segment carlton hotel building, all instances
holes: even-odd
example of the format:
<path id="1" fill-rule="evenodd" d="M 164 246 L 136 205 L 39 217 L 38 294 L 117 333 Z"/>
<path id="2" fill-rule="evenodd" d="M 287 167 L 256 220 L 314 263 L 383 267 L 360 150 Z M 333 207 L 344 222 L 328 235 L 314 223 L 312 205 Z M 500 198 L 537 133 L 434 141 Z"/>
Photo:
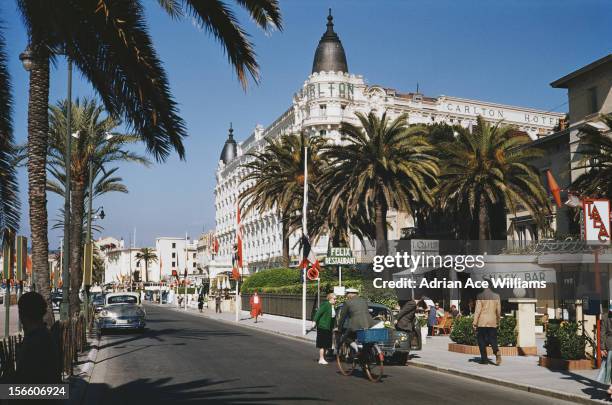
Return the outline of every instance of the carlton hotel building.
<path id="1" fill-rule="evenodd" d="M 231 129 L 222 151 L 216 172 L 215 202 L 216 214 L 216 236 L 219 242 L 219 252 L 210 264 L 210 277 L 231 269 L 231 257 L 236 238 L 236 198 L 249 184 L 241 182 L 247 171 L 240 166 L 248 160 L 247 153 L 262 149 L 266 144 L 266 139 L 273 139 L 285 133 L 305 133 L 339 139 L 339 128 L 342 121 L 358 124 L 355 113 L 387 112 L 392 119 L 402 113 L 407 113 L 411 124 L 423 124 L 444 123 L 472 127 L 479 115 L 492 122 L 503 122 L 528 133 L 534 140 L 549 135 L 565 115 L 526 108 L 448 96 L 431 97 L 418 93 L 403 93 L 393 88 L 367 84 L 362 75 L 350 73 L 342 44 L 334 28 L 332 14 L 327 19 L 327 28 L 320 40 L 315 52 L 311 73 L 298 91 L 294 94 L 288 107 L 276 120 L 266 127 L 257 125 L 252 133 L 241 142 L 237 142 Z M 281 225 L 275 212 L 260 213 L 253 211 L 242 219 L 244 258 L 250 272 L 280 264 L 282 248 Z M 401 213 L 389 212 L 389 239 L 399 239 L 402 228 L 413 226 L 411 218 Z M 299 255 L 298 234 L 290 237 L 290 251 L 295 263 Z M 314 248 L 318 255 L 325 255 L 327 247 L 327 238 L 322 237 Z M 358 255 L 364 249 L 355 237 L 352 249 Z"/>

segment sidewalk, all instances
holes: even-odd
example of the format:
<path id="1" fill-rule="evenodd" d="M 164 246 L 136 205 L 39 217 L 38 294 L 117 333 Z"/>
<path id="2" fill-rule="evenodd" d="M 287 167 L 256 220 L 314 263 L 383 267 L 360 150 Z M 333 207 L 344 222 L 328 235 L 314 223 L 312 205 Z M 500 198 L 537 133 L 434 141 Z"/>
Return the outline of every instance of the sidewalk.
<path id="1" fill-rule="evenodd" d="M 526 356 L 504 357 L 501 366 L 490 365 L 486 366 L 478 364 L 476 356 L 448 352 L 449 337 L 444 336 L 429 337 L 422 350 L 413 352 L 410 364 L 414 366 L 461 376 L 513 388 L 580 403 L 607 403 L 605 392 L 607 388 L 595 381 L 597 370 L 567 371 L 554 371 L 538 366 L 538 356 Z M 254 323 L 247 311 L 242 311 L 238 325 L 315 343 L 316 331 L 302 336 L 302 320 L 265 314 L 258 323 Z M 202 314 L 198 313 L 197 309 L 189 308 L 187 312 L 208 318 L 235 324 L 235 312 L 216 314 L 212 309 L 204 309 Z M 307 320 L 307 329 L 313 324 Z M 179 312 L 184 310 L 173 307 Z"/>

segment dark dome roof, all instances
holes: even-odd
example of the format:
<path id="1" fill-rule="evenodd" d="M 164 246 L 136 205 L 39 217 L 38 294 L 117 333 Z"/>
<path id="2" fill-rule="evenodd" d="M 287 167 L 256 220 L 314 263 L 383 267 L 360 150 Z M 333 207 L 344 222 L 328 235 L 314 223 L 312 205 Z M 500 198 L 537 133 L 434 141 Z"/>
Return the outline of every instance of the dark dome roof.
<path id="1" fill-rule="evenodd" d="M 333 18 L 331 14 L 331 9 L 329 9 L 329 15 L 327 18 L 327 30 L 321 38 L 315 53 L 313 64 L 312 73 L 326 71 L 341 72 L 348 73 L 348 70 L 346 56 L 341 42 L 338 36 L 333 29 Z"/>
<path id="2" fill-rule="evenodd" d="M 220 156 L 220 160 L 222 160 L 226 164 L 228 163 L 237 156 L 237 144 L 233 137 L 233 129 L 230 123 L 228 138 L 225 143 L 222 151 Z"/>

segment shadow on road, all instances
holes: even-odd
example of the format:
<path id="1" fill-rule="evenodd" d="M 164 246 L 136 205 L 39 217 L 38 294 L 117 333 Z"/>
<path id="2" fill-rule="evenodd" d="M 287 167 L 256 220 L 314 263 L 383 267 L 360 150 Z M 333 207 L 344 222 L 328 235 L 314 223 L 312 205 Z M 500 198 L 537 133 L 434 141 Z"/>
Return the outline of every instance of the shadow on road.
<path id="1" fill-rule="evenodd" d="M 90 384 L 87 390 L 86 403 L 92 405 L 111 404 L 116 405 L 127 404 L 131 405 L 138 404 L 156 405 L 213 403 L 218 404 L 247 404 L 260 403 L 264 404 L 313 401 L 320 402 L 329 402 L 323 398 L 303 395 L 289 396 L 274 396 L 274 385 L 266 385 L 223 388 L 222 385 L 233 383 L 238 380 L 223 380 L 215 381 L 208 379 L 202 379 L 184 383 L 171 383 L 171 377 L 158 379 L 151 379 L 143 378 L 129 382 L 115 388 L 111 388 L 106 384 Z"/>

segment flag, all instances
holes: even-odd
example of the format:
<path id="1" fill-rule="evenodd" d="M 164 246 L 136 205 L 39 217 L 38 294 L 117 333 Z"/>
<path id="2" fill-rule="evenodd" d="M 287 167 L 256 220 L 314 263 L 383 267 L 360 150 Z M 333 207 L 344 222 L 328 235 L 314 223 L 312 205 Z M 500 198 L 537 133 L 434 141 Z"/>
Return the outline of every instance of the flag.
<path id="1" fill-rule="evenodd" d="M 318 260 L 315 255 L 310 243 L 309 238 L 303 234 L 302 239 L 302 246 L 303 256 L 302 261 L 300 264 L 300 268 L 307 268 L 308 266 L 317 270 L 320 270 L 320 265 Z"/>
<path id="2" fill-rule="evenodd" d="M 233 267 L 232 270 L 232 279 L 236 281 L 238 281 L 240 278 L 240 274 L 237 268 L 235 267 Z"/>
<path id="3" fill-rule="evenodd" d="M 236 232 L 237 238 L 236 259 L 238 268 L 243 268 L 243 260 L 242 241 L 243 237 L 242 233 L 241 220 L 240 210 L 240 206 L 238 204 L 237 209 L 237 227 Z"/>
<path id="4" fill-rule="evenodd" d="M 557 183 L 550 170 L 547 170 L 547 175 L 548 185 L 557 205 L 557 207 L 561 208 L 562 206 L 561 200 L 560 189 Z"/>
<path id="5" fill-rule="evenodd" d="M 214 241 L 213 248 L 213 252 L 214 254 L 218 254 L 219 248 L 219 242 L 217 238 L 215 236 Z"/>

